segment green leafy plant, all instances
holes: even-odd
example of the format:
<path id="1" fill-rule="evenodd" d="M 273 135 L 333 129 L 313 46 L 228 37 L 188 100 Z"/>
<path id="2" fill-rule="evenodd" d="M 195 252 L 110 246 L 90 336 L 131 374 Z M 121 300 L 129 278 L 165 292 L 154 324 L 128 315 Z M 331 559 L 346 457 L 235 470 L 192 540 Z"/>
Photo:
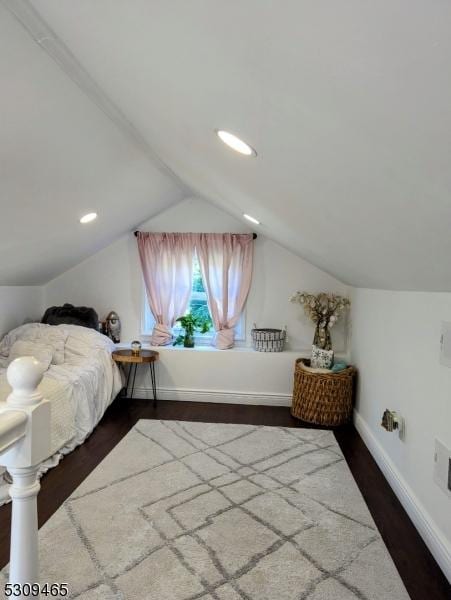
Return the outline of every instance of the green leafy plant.
<path id="1" fill-rule="evenodd" d="M 194 347 L 194 333 L 197 331 L 203 334 L 209 331 L 211 326 L 211 320 L 200 315 L 189 313 L 177 319 L 176 322 L 179 322 L 181 326 L 185 331 L 185 333 L 177 336 L 173 343 L 174 346 L 183 344 L 186 347 Z"/>

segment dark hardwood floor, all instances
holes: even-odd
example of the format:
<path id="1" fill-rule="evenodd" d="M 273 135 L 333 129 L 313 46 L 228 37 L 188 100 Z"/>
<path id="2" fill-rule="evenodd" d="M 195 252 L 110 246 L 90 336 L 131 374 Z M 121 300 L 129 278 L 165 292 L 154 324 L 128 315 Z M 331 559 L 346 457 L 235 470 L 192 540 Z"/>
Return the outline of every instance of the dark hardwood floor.
<path id="1" fill-rule="evenodd" d="M 64 501 L 135 424 L 140 419 L 158 419 L 253 424 L 293 427 L 310 427 L 305 423 L 299 422 L 291 416 L 288 408 L 282 407 L 250 406 L 223 404 L 160 401 L 155 410 L 147 400 L 130 400 L 118 398 L 111 406 L 94 432 L 86 442 L 69 455 L 55 468 L 47 473 L 41 481 L 42 487 L 38 499 L 39 526 L 43 525 Z M 451 587 L 382 474 L 354 427 L 351 425 L 333 430 L 349 466 L 403 580 L 412 600 L 451 600 Z M 10 504 L 0 508 L 0 568 L 8 562 L 10 527 Z M 379 600 L 392 600 L 387 597 Z"/>

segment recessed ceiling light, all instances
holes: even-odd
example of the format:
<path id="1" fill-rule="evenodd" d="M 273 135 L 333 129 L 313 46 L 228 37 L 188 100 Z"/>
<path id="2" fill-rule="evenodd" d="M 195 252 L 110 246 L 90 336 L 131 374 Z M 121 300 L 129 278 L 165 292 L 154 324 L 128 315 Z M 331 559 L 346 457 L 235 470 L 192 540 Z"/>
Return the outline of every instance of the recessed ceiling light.
<path id="1" fill-rule="evenodd" d="M 248 156 L 252 155 L 256 156 L 257 152 L 249 145 L 245 142 L 233 134 L 224 130 L 216 130 L 216 133 L 218 136 L 224 143 L 237 152 Z"/>
<path id="2" fill-rule="evenodd" d="M 260 221 L 259 221 L 253 217 L 247 214 L 243 214 L 244 218 L 246 218 L 246 219 L 254 224 L 259 225 L 260 223 Z"/>
<path id="3" fill-rule="evenodd" d="M 94 213 L 89 213 L 80 218 L 80 223 L 85 224 L 94 221 L 97 217 L 97 213 L 93 212 Z"/>

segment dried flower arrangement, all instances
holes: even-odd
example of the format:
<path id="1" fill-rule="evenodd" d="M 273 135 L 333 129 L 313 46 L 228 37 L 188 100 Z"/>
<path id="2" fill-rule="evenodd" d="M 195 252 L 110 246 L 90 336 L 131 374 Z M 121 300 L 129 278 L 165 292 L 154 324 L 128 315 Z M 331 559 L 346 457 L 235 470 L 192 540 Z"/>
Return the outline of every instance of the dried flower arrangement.
<path id="1" fill-rule="evenodd" d="M 328 350 L 332 349 L 330 330 L 337 322 L 341 313 L 350 307 L 350 300 L 344 297 L 334 294 L 321 293 L 317 294 L 312 294 L 298 291 L 290 297 L 290 302 L 295 302 L 301 304 L 304 308 L 306 315 L 314 322 L 316 326 L 313 344 L 321 348 Z"/>

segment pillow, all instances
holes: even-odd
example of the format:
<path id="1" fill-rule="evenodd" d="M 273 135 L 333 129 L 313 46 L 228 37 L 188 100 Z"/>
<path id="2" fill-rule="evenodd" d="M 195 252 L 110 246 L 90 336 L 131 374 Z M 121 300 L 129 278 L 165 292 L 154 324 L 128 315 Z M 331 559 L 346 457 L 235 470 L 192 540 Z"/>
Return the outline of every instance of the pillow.
<path id="1" fill-rule="evenodd" d="M 37 343 L 30 341 L 18 340 L 12 345 L 9 357 L 9 363 L 10 363 L 17 358 L 24 356 L 32 356 L 44 365 L 46 370 L 48 369 L 52 361 L 54 352 L 52 347 L 47 345 Z"/>
<path id="2" fill-rule="evenodd" d="M 99 327 L 99 322 L 97 313 L 93 308 L 81 306 L 77 307 L 67 303 L 62 306 L 55 306 L 47 308 L 41 322 L 51 325 L 70 324 L 82 326 L 93 329 L 97 331 Z"/>
<path id="3" fill-rule="evenodd" d="M 333 362 L 334 355 L 333 350 L 325 350 L 320 348 L 315 345 L 312 345 L 311 367 L 316 368 L 324 368 L 328 369 L 332 366 Z"/>

